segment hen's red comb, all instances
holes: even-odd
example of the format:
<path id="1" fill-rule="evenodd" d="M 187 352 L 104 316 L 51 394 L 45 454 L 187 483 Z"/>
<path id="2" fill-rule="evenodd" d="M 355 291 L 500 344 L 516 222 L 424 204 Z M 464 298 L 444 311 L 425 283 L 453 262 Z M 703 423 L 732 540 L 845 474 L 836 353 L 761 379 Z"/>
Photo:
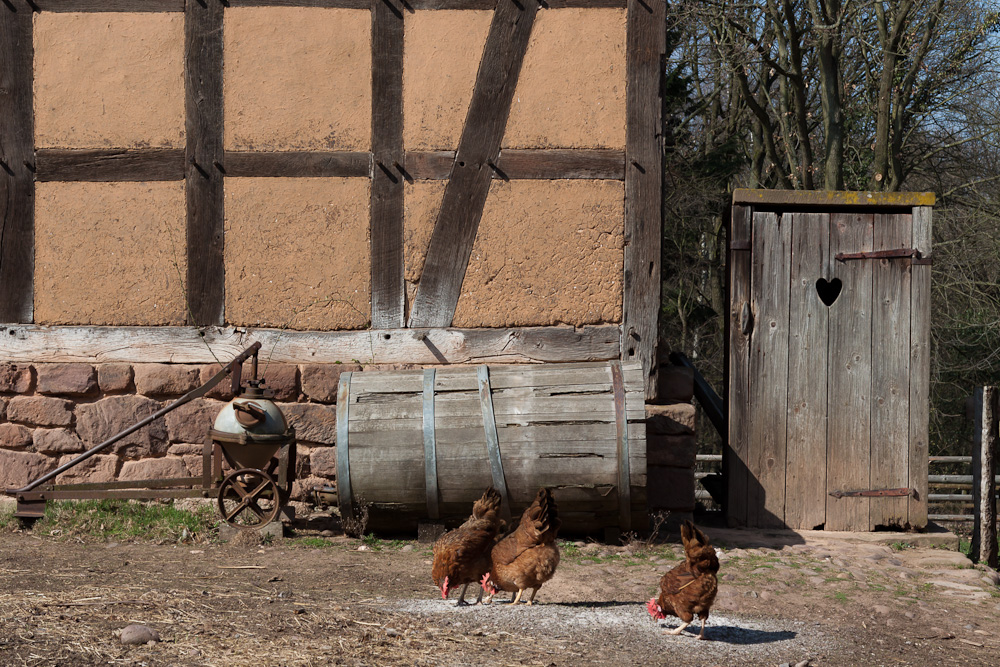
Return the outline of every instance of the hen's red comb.
<path id="1" fill-rule="evenodd" d="M 666 617 L 662 612 L 662 610 L 657 603 L 655 598 L 651 598 L 647 603 L 646 607 L 648 612 L 653 618 L 658 620 Z"/>
<path id="2" fill-rule="evenodd" d="M 442 599 L 447 599 L 448 588 L 449 578 L 446 576 L 443 581 L 441 587 L 442 595 Z"/>

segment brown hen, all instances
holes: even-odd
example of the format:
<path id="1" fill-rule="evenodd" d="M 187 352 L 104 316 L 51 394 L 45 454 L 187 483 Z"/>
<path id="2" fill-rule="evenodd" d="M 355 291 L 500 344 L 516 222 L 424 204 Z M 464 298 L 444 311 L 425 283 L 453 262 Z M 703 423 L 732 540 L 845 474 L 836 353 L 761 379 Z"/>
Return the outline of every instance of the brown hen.
<path id="1" fill-rule="evenodd" d="M 511 601 L 514 605 L 520 600 L 525 590 L 531 588 L 532 593 L 526 604 L 531 605 L 539 588 L 554 575 L 560 559 L 559 551 L 555 541 L 560 524 L 556 504 L 549 489 L 541 488 L 531 505 L 525 510 L 516 529 L 498 542 L 492 550 L 492 566 L 487 577 L 482 580 L 483 588 L 489 590 L 488 604 L 498 589 L 516 593 Z"/>
<path id="2" fill-rule="evenodd" d="M 490 550 L 494 546 L 500 523 L 501 495 L 491 486 L 473 506 L 472 515 L 459 527 L 445 534 L 434 543 L 433 551 L 432 580 L 441 591 L 442 598 L 446 599 L 450 591 L 462 585 L 458 605 L 466 604 L 464 597 L 469 584 L 478 583 L 490 571 Z M 483 600 L 481 590 L 477 602 Z"/>
<path id="3" fill-rule="evenodd" d="M 705 639 L 704 635 L 710 608 L 716 596 L 719 562 L 714 549 L 709 543 L 708 537 L 689 521 L 685 521 L 681 531 L 685 554 L 685 561 L 664 574 L 660 583 L 660 595 L 647 603 L 648 612 L 657 620 L 665 618 L 667 614 L 679 617 L 682 622 L 677 628 L 665 631 L 670 634 L 679 634 L 690 625 L 696 614 L 701 621 L 701 629 L 698 639 Z"/>

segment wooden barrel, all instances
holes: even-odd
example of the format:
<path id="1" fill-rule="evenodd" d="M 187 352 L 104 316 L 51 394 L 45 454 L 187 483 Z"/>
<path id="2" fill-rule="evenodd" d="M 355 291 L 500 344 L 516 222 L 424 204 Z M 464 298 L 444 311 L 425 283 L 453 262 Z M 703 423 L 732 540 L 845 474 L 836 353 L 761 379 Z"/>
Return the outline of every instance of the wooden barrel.
<path id="1" fill-rule="evenodd" d="M 368 513 L 368 529 L 387 532 L 415 530 L 418 522 L 430 520 L 454 525 L 468 517 L 472 504 L 491 484 L 501 492 L 505 516 L 518 518 L 542 486 L 552 488 L 566 532 L 593 532 L 601 529 L 642 530 L 646 525 L 646 453 L 643 378 L 640 364 L 593 363 L 448 367 L 420 370 L 343 373 L 340 378 L 337 419 L 338 502 L 343 517 L 359 517 L 363 508 Z"/>

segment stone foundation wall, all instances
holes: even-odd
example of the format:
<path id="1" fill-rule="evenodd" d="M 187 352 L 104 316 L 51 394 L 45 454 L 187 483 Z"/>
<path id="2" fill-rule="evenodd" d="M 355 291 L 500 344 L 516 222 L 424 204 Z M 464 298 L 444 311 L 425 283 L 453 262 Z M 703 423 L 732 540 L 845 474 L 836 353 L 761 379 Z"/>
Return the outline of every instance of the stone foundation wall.
<path id="1" fill-rule="evenodd" d="M 19 488 L 150 415 L 211 378 L 220 368 L 216 365 L 152 364 L 6 364 L 0 364 L 0 485 L 4 488 Z M 230 398 L 228 379 L 201 398 L 179 407 L 56 478 L 56 484 L 201 476 L 202 448 L 217 414 Z M 269 365 L 259 368 L 267 387 L 276 393 L 274 399 L 296 431 L 298 457 L 293 499 L 306 500 L 312 486 L 333 484 L 336 476 L 335 434 L 337 386 L 341 372 L 363 370 L 358 364 Z M 244 368 L 244 378 L 249 374 L 249 363 Z"/>
<path id="2" fill-rule="evenodd" d="M 697 450 L 697 441 L 695 433 L 696 415 L 693 400 L 694 382 L 692 369 L 677 366 L 659 366 L 660 399 L 664 405 L 646 405 L 647 429 L 647 500 L 650 513 L 669 512 L 673 521 L 691 517 L 695 506 L 695 470 Z"/>

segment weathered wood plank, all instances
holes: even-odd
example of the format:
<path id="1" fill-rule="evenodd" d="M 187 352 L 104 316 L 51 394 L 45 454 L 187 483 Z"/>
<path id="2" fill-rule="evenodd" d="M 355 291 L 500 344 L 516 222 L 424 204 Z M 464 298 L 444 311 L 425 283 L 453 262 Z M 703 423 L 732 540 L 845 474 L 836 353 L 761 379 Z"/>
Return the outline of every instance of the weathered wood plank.
<path id="1" fill-rule="evenodd" d="M 475 86 L 451 175 L 445 190 L 440 211 L 432 235 L 410 317 L 410 327 L 450 326 L 452 321 L 494 170 L 488 164 L 496 163 L 514 92 L 538 7 L 538 0 L 526 0 L 521 4 L 511 0 L 498 0 L 484 50 Z"/>
<path id="2" fill-rule="evenodd" d="M 234 177 L 369 177 L 371 172 L 371 154 L 367 152 L 327 151 L 250 152 L 236 151 L 226 151 L 224 157 L 223 167 L 227 176 Z"/>
<path id="3" fill-rule="evenodd" d="M 827 358 L 829 309 L 818 296 L 817 279 L 830 280 L 832 276 L 831 257 L 829 250 L 830 213 L 792 213 L 785 216 L 791 218 L 792 227 L 791 266 L 789 306 L 789 327 L 785 523 L 791 529 L 814 529 L 824 524 L 826 507 Z"/>
<path id="4" fill-rule="evenodd" d="M 541 420 L 544 424 L 585 419 L 596 421 L 614 420 L 614 408 L 612 396 L 599 396 L 571 397 L 554 397 L 530 399 L 494 397 L 494 411 L 498 419 L 504 416 L 514 416 L 528 424 Z M 422 414 L 422 403 L 418 400 L 407 399 L 392 403 L 356 403 L 352 408 L 352 418 L 361 421 L 376 419 L 419 419 Z M 437 419 L 474 414 L 473 409 L 479 406 L 472 397 L 436 401 L 435 410 Z"/>
<path id="5" fill-rule="evenodd" d="M 307 7 L 349 9 L 371 9 L 371 0 L 227 0 L 226 5 L 234 7 Z"/>
<path id="6" fill-rule="evenodd" d="M 772 212 L 754 212 L 752 239 L 752 305 L 755 323 L 750 345 L 749 369 L 749 392 L 752 399 L 748 454 L 749 474 L 748 479 L 747 522 L 750 527 L 784 527 L 789 334 L 789 300 L 791 225 L 788 217 L 776 215 Z"/>
<path id="7" fill-rule="evenodd" d="M 727 438 L 723 451 L 723 468 L 728 486 L 726 511 L 728 524 L 732 526 L 747 526 L 748 453 L 750 412 L 749 373 L 749 352 L 752 312 L 750 308 L 751 290 L 751 262 L 750 243 L 752 210 L 746 206 L 732 206 L 730 227 L 730 245 L 746 249 L 729 251 L 729 281 L 730 309 L 727 321 L 727 372 L 728 384 L 725 391 L 728 417 Z"/>
<path id="8" fill-rule="evenodd" d="M 827 492 L 870 489 L 872 328 L 872 261 L 867 261 L 834 262 L 834 276 L 843 282 L 841 293 L 830 312 Z M 873 250 L 873 214 L 834 213 L 832 217 L 830 252 L 864 252 Z M 849 497 L 837 498 L 827 495 L 827 530 L 867 530 L 869 525 L 869 497 Z"/>
<path id="9" fill-rule="evenodd" d="M 626 57 L 626 152 L 625 195 L 625 252 L 623 288 L 622 361 L 639 360 L 647 374 L 645 385 L 647 399 L 654 399 L 656 394 L 658 365 L 656 356 L 661 285 L 660 280 L 662 221 L 662 110 L 661 95 L 666 34 L 666 0 L 629 0 L 627 14 Z"/>
<path id="10" fill-rule="evenodd" d="M 185 176 L 185 151 L 181 149 L 155 149 L 115 149 L 98 150 L 86 149 L 38 149 L 36 156 L 37 163 L 36 181 L 162 181 L 183 180 Z"/>
<path id="11" fill-rule="evenodd" d="M 36 6 L 43 12 L 184 12 L 185 0 L 32 0 L 32 4 Z M 25 0 L 15 0 L 29 6 Z"/>
<path id="12" fill-rule="evenodd" d="M 625 155 L 623 151 L 600 149 L 538 149 L 530 150 L 504 149 L 499 156 L 494 178 L 519 179 L 600 179 L 621 180 L 625 179 Z"/>
<path id="13" fill-rule="evenodd" d="M 371 300 L 371 320 L 373 328 L 399 328 L 404 326 L 405 296 L 403 246 L 403 189 L 405 181 L 401 167 L 404 159 L 403 146 L 403 99 L 402 88 L 404 15 L 406 10 L 406 0 L 372 0 L 372 145 L 373 161 L 370 210 Z"/>
<path id="14" fill-rule="evenodd" d="M 33 79 L 33 46 L 32 11 L 25 2 L 0 5 L 0 287 L 0 322 L 31 322 L 33 318 L 34 230 L 33 138 L 34 134 L 32 93 Z"/>
<path id="15" fill-rule="evenodd" d="M 496 0 L 408 0 L 406 4 L 416 10 L 467 10 L 471 9 L 492 10 L 497 4 Z M 625 8 L 628 0 L 549 0 L 543 5 L 550 9 L 575 8 Z"/>
<path id="16" fill-rule="evenodd" d="M 316 332 L 264 329 L 207 328 L 202 330 L 191 327 L 44 327 L 29 325 L 0 326 L 4 343 L 0 359 L 15 362 L 126 362 L 216 363 L 216 358 L 224 361 L 233 358 L 254 342 L 262 342 L 261 359 L 279 363 L 348 363 L 355 359 L 365 364 L 413 363 L 418 364 L 520 363 L 602 361 L 619 357 L 619 328 L 614 325 L 582 327 L 540 327 L 513 329 L 452 329 Z"/>
<path id="17" fill-rule="evenodd" d="M 224 199 L 223 174 L 220 167 L 223 159 L 223 13 L 225 6 L 220 2 L 186 3 L 185 33 L 186 145 L 187 254 L 187 300 L 189 325 L 221 325 L 225 318 L 224 221 Z"/>
<path id="18" fill-rule="evenodd" d="M 909 438 L 910 342 L 910 261 L 897 259 L 868 260 L 873 264 L 872 337 L 876 349 L 872 357 L 871 489 L 908 487 Z M 874 251 L 911 247 L 912 235 L 911 213 L 875 214 L 874 219 Z M 904 497 L 871 498 L 869 512 L 869 528 L 886 527 L 901 529 L 906 526 L 908 498 Z"/>
<path id="19" fill-rule="evenodd" d="M 909 419 L 909 439 L 908 486 L 916 490 L 916 496 L 908 499 L 908 522 L 911 528 L 923 529 L 927 523 L 929 416 L 931 275 L 931 265 L 911 265 L 910 289 L 911 293 Z M 932 257 L 932 208 L 927 205 L 913 208 L 912 245 L 920 252 L 922 257 Z"/>
<path id="20" fill-rule="evenodd" d="M 558 366 L 499 366 L 491 370 L 491 381 L 494 391 L 516 388 L 528 388 L 533 395 L 542 395 L 602 392 L 611 396 L 611 382 L 608 364 L 582 363 L 565 363 Z M 353 379 L 359 391 L 369 394 L 385 393 L 394 394 L 409 392 L 416 396 L 423 390 L 420 371 L 382 371 L 368 372 Z M 477 391 L 475 375 L 468 367 L 438 369 L 434 384 L 436 392 Z M 636 383 L 641 384 L 641 367 L 635 363 L 623 368 L 628 392 L 637 390 Z"/>
<path id="21" fill-rule="evenodd" d="M 625 173 L 624 151 L 603 149 L 502 149 L 492 174 L 493 179 L 515 180 L 524 179 L 598 179 L 623 180 Z M 407 151 L 405 167 L 406 175 L 410 180 L 444 180 L 449 178 L 455 159 L 455 151 Z"/>
<path id="22" fill-rule="evenodd" d="M 798 210 L 813 207 L 818 207 L 825 210 L 848 207 L 883 208 L 897 207 L 909 210 L 911 207 L 932 206 L 936 195 L 932 192 L 882 192 L 860 191 L 817 191 L 789 190 L 749 189 L 735 189 L 733 195 L 733 203 L 759 207 L 764 206 L 785 208 L 792 207 Z"/>
<path id="23" fill-rule="evenodd" d="M 975 410 L 975 426 L 973 434 L 972 468 L 973 474 L 972 494 L 973 498 L 973 532 L 969 556 L 975 561 L 993 568 L 997 568 L 998 552 L 996 524 L 997 508 L 994 479 L 996 474 L 996 456 L 998 444 L 997 430 L 998 426 L 998 389 L 991 387 L 977 387 L 974 394 Z"/>

